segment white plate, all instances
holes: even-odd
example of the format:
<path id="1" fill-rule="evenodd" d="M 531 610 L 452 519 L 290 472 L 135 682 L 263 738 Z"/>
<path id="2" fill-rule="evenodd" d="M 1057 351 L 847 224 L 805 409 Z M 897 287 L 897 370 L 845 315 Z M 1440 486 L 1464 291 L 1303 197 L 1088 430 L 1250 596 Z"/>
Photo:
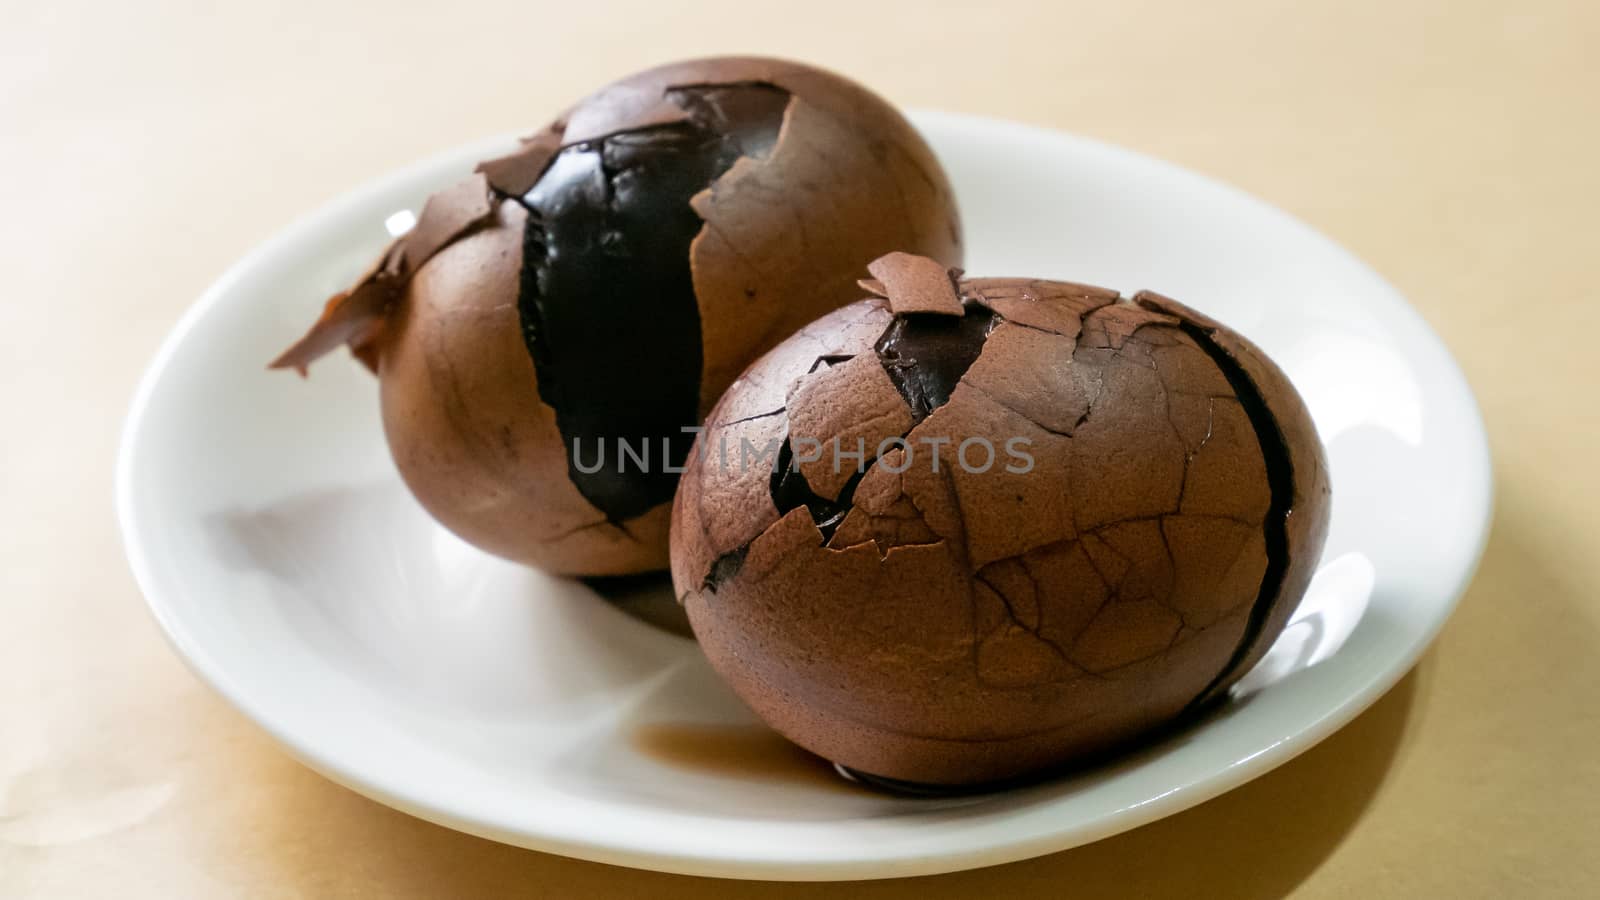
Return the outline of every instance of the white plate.
<path id="1" fill-rule="evenodd" d="M 929 112 L 916 117 L 958 186 L 974 274 L 1047 276 L 1170 294 L 1235 326 L 1273 354 L 1301 390 L 1329 448 L 1335 504 L 1324 564 L 1295 622 L 1225 710 L 1116 765 L 994 796 L 929 801 L 885 797 L 845 786 L 764 735 L 686 640 L 655 629 L 596 599 L 588 589 L 485 557 L 434 525 L 402 489 L 383 445 L 373 380 L 346 360 L 323 361 L 308 382 L 263 368 L 386 240 L 385 219 L 509 144 L 505 138 L 461 148 L 353 192 L 285 231 L 238 263 L 191 308 L 155 358 L 132 406 L 117 470 L 120 519 L 133 569 L 161 626 L 194 671 L 307 763 L 337 781 L 414 815 L 505 842 L 605 862 L 678 872 L 750 878 L 839 879 L 935 873 L 1020 859 L 1095 840 L 1196 804 L 1285 762 L 1348 721 L 1402 677 L 1446 620 L 1480 553 L 1491 506 L 1486 437 L 1471 394 L 1446 350 L 1394 290 L 1352 256 L 1290 217 L 1232 189 L 1121 149 L 1014 124 Z"/>

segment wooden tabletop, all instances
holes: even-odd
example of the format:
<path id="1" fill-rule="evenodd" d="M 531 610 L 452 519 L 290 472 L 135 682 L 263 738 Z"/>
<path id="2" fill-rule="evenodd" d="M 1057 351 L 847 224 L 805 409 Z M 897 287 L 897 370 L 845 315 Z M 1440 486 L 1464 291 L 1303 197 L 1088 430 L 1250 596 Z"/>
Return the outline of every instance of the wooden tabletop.
<path id="1" fill-rule="evenodd" d="M 1464 365 L 1489 423 L 1498 479 L 1496 523 L 1480 572 L 1451 623 L 1416 671 L 1354 724 L 1277 771 L 1190 811 L 1085 848 L 982 871 L 836 888 L 843 897 L 1531 897 L 1600 895 L 1600 429 L 1597 267 L 1600 251 L 1600 5 L 1573 0 L 1540 3 L 1218 0 L 1208 3 L 987 2 L 948 16 L 935 3 L 493 2 L 67 3 L 4 3 L 0 47 L 0 533 L 0 897 L 784 897 L 809 895 L 805 885 L 746 885 L 632 871 L 499 846 L 410 818 L 322 780 L 189 675 L 146 614 L 122 556 L 111 507 L 111 471 L 119 424 L 139 372 L 187 304 L 234 259 L 301 213 L 372 176 L 473 137 L 532 128 L 587 89 L 652 62 L 716 52 L 774 53 L 813 61 L 855 77 L 902 104 L 989 114 L 1074 131 L 1167 159 L 1243 188 L 1299 216 L 1362 256 L 1412 300 Z"/>

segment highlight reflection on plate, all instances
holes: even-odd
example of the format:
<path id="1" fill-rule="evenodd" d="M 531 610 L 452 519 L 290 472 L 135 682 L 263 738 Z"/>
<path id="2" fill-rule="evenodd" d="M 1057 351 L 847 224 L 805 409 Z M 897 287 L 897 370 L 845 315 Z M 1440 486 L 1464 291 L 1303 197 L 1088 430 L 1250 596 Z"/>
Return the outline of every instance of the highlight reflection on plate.
<path id="1" fill-rule="evenodd" d="M 353 365 L 322 363 L 308 383 L 260 368 L 436 187 L 508 144 L 502 139 L 460 149 L 348 195 L 251 254 L 210 290 L 165 344 L 136 396 L 118 466 L 119 509 L 130 559 L 156 617 L 195 672 L 312 766 L 362 792 L 431 820 L 515 844 L 619 864 L 740 878 L 858 878 L 938 872 L 1011 860 L 1091 841 L 1200 802 L 1290 758 L 1353 717 L 1404 674 L 1446 619 L 1480 552 L 1489 510 L 1487 447 L 1471 396 L 1449 356 L 1393 290 L 1347 254 L 1295 221 L 1233 190 L 1126 151 L 1021 126 L 940 114 L 917 116 L 955 181 L 971 243 L 968 270 L 979 275 L 1025 274 L 1165 292 L 1228 322 L 1270 352 L 1300 389 L 1328 448 L 1335 503 L 1325 558 L 1300 608 L 1265 660 L 1234 689 L 1236 699 L 1198 724 L 1110 764 L 1005 794 L 926 801 L 885 796 L 851 785 L 763 729 L 713 674 L 690 641 L 625 613 L 652 606 L 648 582 L 601 585 L 617 599 L 601 601 L 590 587 L 490 559 L 433 524 L 403 489 L 384 450 L 373 381 Z"/>

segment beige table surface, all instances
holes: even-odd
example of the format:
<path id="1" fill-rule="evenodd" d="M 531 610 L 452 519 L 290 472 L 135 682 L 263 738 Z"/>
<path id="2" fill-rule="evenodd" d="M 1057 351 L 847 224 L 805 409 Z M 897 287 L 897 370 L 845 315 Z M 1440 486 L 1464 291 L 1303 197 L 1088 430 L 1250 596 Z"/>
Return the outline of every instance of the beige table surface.
<path id="1" fill-rule="evenodd" d="M 1174 161 L 1248 190 L 1307 220 L 1367 260 L 1415 302 L 1464 365 L 1489 421 L 1498 474 L 1497 522 L 1478 577 L 1436 647 L 1401 685 L 1344 731 L 1270 775 L 1193 810 L 1110 840 L 1037 860 L 951 876 L 835 887 L 837 894 L 879 897 L 1171 896 L 1600 897 L 1600 600 L 1597 262 L 1600 240 L 1600 9 L 1594 2 L 1520 3 L 1413 2 L 997 3 L 946 18 L 931 3 L 793 2 L 776 7 L 714 2 L 511 2 L 5 3 L 0 4 L 0 632 L 0 897 L 426 897 L 521 896 L 780 897 L 808 895 L 805 885 L 744 885 L 631 871 L 494 845 L 395 813 L 310 773 L 190 675 L 161 640 L 126 569 L 111 509 L 111 470 L 120 420 L 139 371 L 184 308 L 231 261 L 296 216 L 366 178 L 472 137 L 533 127 L 584 90 L 651 61 L 721 51 L 770 52 L 813 60 L 860 78 L 900 103 L 978 112 L 1073 130 Z"/>

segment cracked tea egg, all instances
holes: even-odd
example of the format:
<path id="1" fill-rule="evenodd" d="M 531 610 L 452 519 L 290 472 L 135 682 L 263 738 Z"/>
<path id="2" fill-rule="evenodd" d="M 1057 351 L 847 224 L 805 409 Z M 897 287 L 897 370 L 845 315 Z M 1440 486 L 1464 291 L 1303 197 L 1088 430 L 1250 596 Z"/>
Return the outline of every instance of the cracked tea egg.
<path id="1" fill-rule="evenodd" d="M 937 260 L 897 252 L 874 262 L 862 287 L 875 296 L 827 314 L 766 354 L 736 381 L 709 416 L 675 500 L 671 574 L 694 631 L 712 665 L 757 714 L 792 741 L 864 778 L 892 786 L 949 789 L 1011 781 L 1099 757 L 1211 704 L 1261 658 L 1302 596 L 1320 555 L 1330 511 L 1326 460 L 1309 415 L 1286 376 L 1254 344 L 1207 316 L 1152 292 L 1132 296 L 1078 284 L 1011 278 L 967 279 Z"/>
<path id="2" fill-rule="evenodd" d="M 554 572 L 584 575 L 628 574 L 667 567 L 670 503 L 697 424 L 746 364 L 806 323 L 859 297 L 858 271 L 879 254 L 904 246 L 953 265 L 961 256 L 960 226 L 947 179 L 927 145 L 895 108 L 840 76 L 807 66 L 761 58 L 716 58 L 670 64 L 623 79 L 585 99 L 505 157 L 482 162 L 470 177 L 429 197 L 411 230 L 394 241 L 350 288 L 330 300 L 320 320 L 273 364 L 298 369 L 343 344 L 378 374 L 387 442 L 407 486 L 438 521 L 481 549 Z"/>

